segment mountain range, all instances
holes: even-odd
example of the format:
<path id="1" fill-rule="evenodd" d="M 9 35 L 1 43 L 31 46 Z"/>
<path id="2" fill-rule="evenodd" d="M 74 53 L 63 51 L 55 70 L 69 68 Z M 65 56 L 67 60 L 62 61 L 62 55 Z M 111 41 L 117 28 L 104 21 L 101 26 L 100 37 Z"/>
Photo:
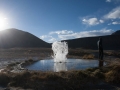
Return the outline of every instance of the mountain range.
<path id="1" fill-rule="evenodd" d="M 80 38 L 68 40 L 63 40 L 67 42 L 69 47 L 72 48 L 76 48 L 91 49 L 98 49 L 97 42 L 99 39 L 100 38 L 102 38 L 103 44 L 103 49 L 108 50 L 120 50 L 120 30 L 117 30 L 117 31 L 113 33 L 110 35 L 101 36 L 91 37 Z"/>
<path id="2" fill-rule="evenodd" d="M 51 48 L 51 44 L 44 41 L 32 34 L 31 33 L 16 29 L 12 28 L 13 29 L 9 29 L 1 31 L 0 32 L 0 48 Z M 118 30 L 110 35 L 103 36 L 90 37 L 80 38 L 68 40 L 62 40 L 65 41 L 68 43 L 69 48 L 76 48 L 91 49 L 98 49 L 97 45 L 97 41 L 98 41 L 100 37 L 103 39 L 103 49 L 110 50 L 120 50 L 120 30 Z"/>

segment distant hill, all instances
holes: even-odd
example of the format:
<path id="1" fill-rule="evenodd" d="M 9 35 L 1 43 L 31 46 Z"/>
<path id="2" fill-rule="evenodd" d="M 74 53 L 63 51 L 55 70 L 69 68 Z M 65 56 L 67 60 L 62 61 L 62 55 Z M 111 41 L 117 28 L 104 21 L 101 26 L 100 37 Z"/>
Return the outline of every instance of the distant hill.
<path id="1" fill-rule="evenodd" d="M 51 47 L 49 43 L 47 43 L 35 36 L 27 32 L 20 30 L 16 29 L 12 28 L 14 29 L 9 29 L 1 31 L 0 32 L 0 48 L 17 48 L 21 47 L 25 48 L 28 47 L 32 48 L 43 47 Z"/>
<path id="2" fill-rule="evenodd" d="M 117 31 L 111 34 L 112 35 L 120 35 L 120 30 L 117 30 Z"/>
<path id="3" fill-rule="evenodd" d="M 97 45 L 97 41 L 98 41 L 100 37 L 103 39 L 103 48 L 106 50 L 120 50 L 120 30 L 115 32 L 111 35 L 101 36 L 93 37 L 78 38 L 77 39 L 65 40 L 64 41 L 68 42 L 69 49 L 70 48 L 76 48 L 91 49 L 98 49 Z"/>

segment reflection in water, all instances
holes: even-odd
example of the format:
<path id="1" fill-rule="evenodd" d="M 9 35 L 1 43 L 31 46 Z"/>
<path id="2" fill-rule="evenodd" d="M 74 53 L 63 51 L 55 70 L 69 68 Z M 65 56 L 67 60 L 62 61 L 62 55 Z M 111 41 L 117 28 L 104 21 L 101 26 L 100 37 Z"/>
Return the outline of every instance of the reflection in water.
<path id="1" fill-rule="evenodd" d="M 99 67 L 102 67 L 103 65 L 104 60 L 103 62 L 103 60 L 99 60 Z"/>
<path id="2" fill-rule="evenodd" d="M 60 62 L 56 62 L 55 64 L 54 62 L 54 71 L 56 72 L 63 71 L 67 71 L 67 67 L 65 62 L 59 63 Z"/>
<path id="3" fill-rule="evenodd" d="M 29 70 L 33 70 L 48 71 L 52 71 L 57 72 L 61 71 L 74 70 L 84 70 L 88 68 L 97 67 L 101 67 L 107 64 L 104 63 L 104 61 L 95 60 L 91 60 L 77 59 L 67 59 L 67 62 L 63 62 L 61 63 L 57 62 L 55 63 L 53 59 L 49 60 L 51 59 L 48 60 L 41 60 L 30 65 L 24 66 L 24 68 L 27 68 Z"/>

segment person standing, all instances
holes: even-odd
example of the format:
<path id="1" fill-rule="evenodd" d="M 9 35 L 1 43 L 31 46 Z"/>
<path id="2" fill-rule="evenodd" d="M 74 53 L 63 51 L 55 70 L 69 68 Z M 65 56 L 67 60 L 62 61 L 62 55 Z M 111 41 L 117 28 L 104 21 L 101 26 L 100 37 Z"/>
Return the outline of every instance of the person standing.
<path id="1" fill-rule="evenodd" d="M 103 60 L 103 49 L 102 42 L 102 38 L 99 38 L 98 43 L 97 41 L 99 53 L 99 60 Z"/>

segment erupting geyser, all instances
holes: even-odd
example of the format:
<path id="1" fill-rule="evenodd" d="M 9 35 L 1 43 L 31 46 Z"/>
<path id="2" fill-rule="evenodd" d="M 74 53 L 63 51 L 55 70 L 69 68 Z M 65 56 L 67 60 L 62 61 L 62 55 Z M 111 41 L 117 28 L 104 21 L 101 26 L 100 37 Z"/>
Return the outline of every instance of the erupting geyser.
<path id="1" fill-rule="evenodd" d="M 67 42 L 56 42 L 58 41 L 54 42 L 52 45 L 52 48 L 54 55 L 53 54 L 54 62 L 66 62 L 67 58 L 66 56 L 68 53 L 68 46 Z"/>

